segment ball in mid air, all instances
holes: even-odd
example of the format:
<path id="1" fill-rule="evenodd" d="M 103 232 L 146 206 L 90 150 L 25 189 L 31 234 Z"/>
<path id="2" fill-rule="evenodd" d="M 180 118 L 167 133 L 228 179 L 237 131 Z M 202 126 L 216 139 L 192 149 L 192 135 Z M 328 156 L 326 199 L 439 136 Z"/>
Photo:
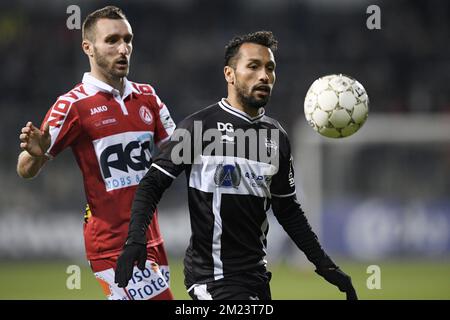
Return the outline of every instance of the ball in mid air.
<path id="1" fill-rule="evenodd" d="M 367 119 L 369 108 L 369 100 L 365 89 L 358 81 L 349 76 L 341 74 L 332 74 L 320 78 L 314 81 L 310 87 L 306 95 L 304 105 L 304 110 L 306 119 L 313 129 L 324 136 L 332 138 L 340 138 L 350 136 L 360 129 Z"/>

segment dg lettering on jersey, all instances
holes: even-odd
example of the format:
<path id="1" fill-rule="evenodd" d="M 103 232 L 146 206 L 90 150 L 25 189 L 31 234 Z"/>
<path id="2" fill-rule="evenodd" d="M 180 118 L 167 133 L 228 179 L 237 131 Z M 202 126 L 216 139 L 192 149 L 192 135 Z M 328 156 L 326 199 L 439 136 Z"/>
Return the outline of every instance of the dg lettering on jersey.
<path id="1" fill-rule="evenodd" d="M 137 185 L 145 174 L 151 164 L 151 156 L 153 144 L 153 133 L 149 132 L 127 132 L 106 137 L 93 141 L 94 148 L 105 184 L 106 191 L 110 191 L 127 187 Z"/>
<path id="2" fill-rule="evenodd" d="M 219 131 L 232 132 L 234 132 L 234 129 L 232 124 L 231 123 L 227 123 L 217 122 L 217 127 Z"/>

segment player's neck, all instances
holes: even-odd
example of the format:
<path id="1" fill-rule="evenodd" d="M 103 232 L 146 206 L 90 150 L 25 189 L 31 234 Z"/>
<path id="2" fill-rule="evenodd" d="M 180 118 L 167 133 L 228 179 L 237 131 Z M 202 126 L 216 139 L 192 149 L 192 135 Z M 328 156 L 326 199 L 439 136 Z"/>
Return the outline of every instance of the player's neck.
<path id="1" fill-rule="evenodd" d="M 94 69 L 90 72 L 93 77 L 105 83 L 118 90 L 119 91 L 121 95 L 123 95 L 124 89 L 124 78 L 115 78 L 97 71 Z"/>
<path id="2" fill-rule="evenodd" d="M 252 118 L 253 118 L 259 115 L 259 109 L 256 109 L 252 107 L 247 106 L 241 103 L 237 97 L 230 95 L 227 96 L 229 97 L 225 98 L 229 105 L 247 114 Z"/>

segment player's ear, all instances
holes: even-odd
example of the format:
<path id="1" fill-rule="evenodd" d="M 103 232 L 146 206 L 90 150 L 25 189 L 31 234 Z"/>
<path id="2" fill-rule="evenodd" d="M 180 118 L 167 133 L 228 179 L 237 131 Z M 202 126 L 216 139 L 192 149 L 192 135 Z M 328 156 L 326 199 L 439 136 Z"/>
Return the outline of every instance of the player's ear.
<path id="1" fill-rule="evenodd" d="M 224 69 L 224 75 L 226 80 L 228 84 L 234 84 L 235 80 L 235 74 L 234 69 L 230 66 L 225 66 Z"/>
<path id="2" fill-rule="evenodd" d="M 86 55 L 90 56 L 88 57 L 93 57 L 94 51 L 93 47 L 93 43 L 86 39 L 82 41 L 82 48 Z"/>

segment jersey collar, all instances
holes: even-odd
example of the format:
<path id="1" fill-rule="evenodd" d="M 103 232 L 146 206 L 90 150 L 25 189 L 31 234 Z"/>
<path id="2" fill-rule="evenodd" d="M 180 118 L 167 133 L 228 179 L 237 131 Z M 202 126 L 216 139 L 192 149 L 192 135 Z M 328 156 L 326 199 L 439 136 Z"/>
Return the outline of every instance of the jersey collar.
<path id="1" fill-rule="evenodd" d="M 95 88 L 96 90 L 109 93 L 115 96 L 120 96 L 120 92 L 119 91 L 108 84 L 96 78 L 89 73 L 85 73 L 82 80 L 82 84 L 89 85 Z M 124 92 L 122 98 L 123 99 L 124 99 L 133 92 L 137 93 L 136 89 L 132 86 L 130 81 L 127 80 L 127 78 L 124 78 Z"/>
<path id="2" fill-rule="evenodd" d="M 265 109 L 262 107 L 260 108 L 257 116 L 253 117 L 251 117 L 246 113 L 232 106 L 227 102 L 225 98 L 222 98 L 220 102 L 219 100 L 219 105 L 223 110 L 243 119 L 251 123 L 258 121 L 263 117 L 265 113 Z"/>

